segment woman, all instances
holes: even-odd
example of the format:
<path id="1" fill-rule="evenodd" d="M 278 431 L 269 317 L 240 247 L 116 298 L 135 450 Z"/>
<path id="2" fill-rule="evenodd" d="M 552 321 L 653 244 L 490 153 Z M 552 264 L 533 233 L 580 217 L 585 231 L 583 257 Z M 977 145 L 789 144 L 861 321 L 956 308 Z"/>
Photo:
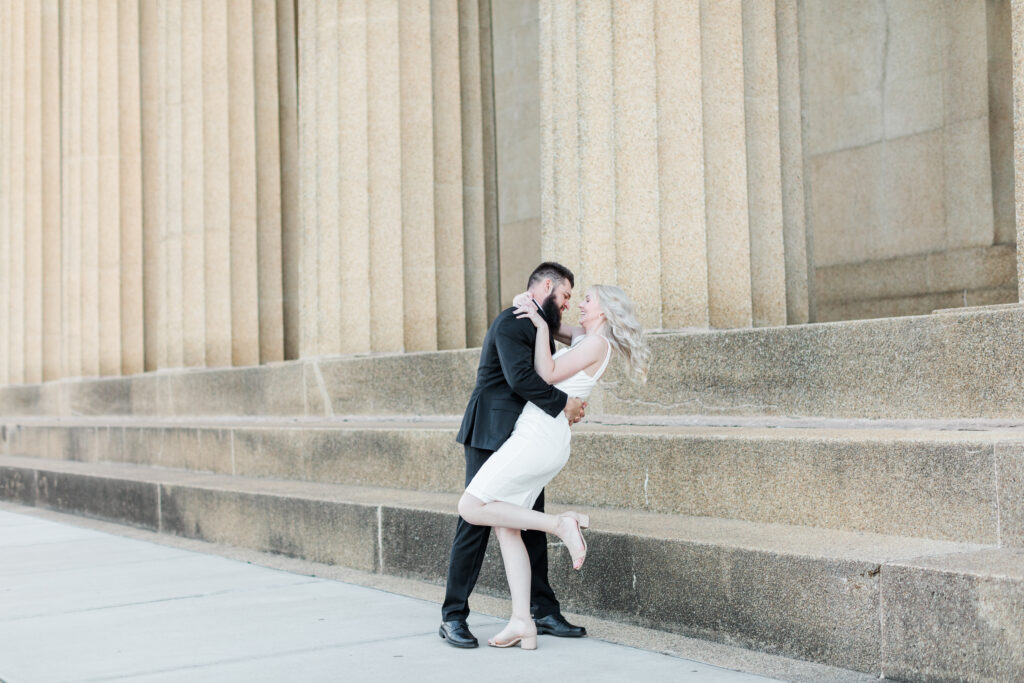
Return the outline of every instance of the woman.
<path id="1" fill-rule="evenodd" d="M 586 557 L 586 545 L 581 529 L 589 526 L 589 518 L 583 514 L 568 512 L 555 516 L 530 509 L 543 488 L 562 468 L 569 458 L 570 427 L 563 413 L 553 418 L 531 403 L 527 403 L 509 439 L 490 457 L 469 484 L 457 507 L 461 516 L 470 524 L 493 527 L 500 544 L 514 610 L 507 627 L 488 642 L 493 647 L 510 647 L 518 644 L 524 649 L 536 649 L 537 631 L 530 613 L 530 561 L 519 531 L 525 529 L 539 530 L 558 536 L 569 550 L 574 569 L 580 569 Z M 630 301 L 619 287 L 596 285 L 587 291 L 580 305 L 579 327 L 561 326 L 557 337 L 571 339 L 571 346 L 551 355 L 548 325 L 527 293 L 515 297 L 516 317 L 528 317 L 537 329 L 534 357 L 535 370 L 542 378 L 572 396 L 586 398 L 607 367 L 613 350 L 623 357 L 639 379 L 644 379 L 649 355 Z"/>

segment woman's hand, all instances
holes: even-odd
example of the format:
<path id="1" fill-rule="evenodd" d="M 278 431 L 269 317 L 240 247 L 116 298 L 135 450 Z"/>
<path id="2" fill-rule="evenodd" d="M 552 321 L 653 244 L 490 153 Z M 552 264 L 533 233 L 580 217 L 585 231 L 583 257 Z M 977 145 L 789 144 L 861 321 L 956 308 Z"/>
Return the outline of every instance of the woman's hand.
<path id="1" fill-rule="evenodd" d="M 528 294 L 526 301 L 518 303 L 516 302 L 522 295 L 518 295 L 514 301 L 516 307 L 514 311 L 516 318 L 529 318 L 536 328 L 540 328 L 546 326 L 546 322 L 541 316 L 537 307 Z"/>
<path id="2" fill-rule="evenodd" d="M 532 302 L 532 297 L 528 291 L 519 294 L 514 297 L 512 301 L 512 306 L 516 308 L 520 308 L 526 304 Z"/>

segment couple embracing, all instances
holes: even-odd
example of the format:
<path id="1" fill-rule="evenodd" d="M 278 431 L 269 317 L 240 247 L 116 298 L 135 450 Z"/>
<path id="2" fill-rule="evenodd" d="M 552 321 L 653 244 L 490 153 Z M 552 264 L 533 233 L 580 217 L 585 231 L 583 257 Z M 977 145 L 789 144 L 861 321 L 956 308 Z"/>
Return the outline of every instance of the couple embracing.
<path id="1" fill-rule="evenodd" d="M 574 283 L 573 273 L 559 263 L 544 262 L 530 275 L 527 291 L 514 299 L 513 306 L 498 315 L 485 336 L 475 385 L 456 441 L 465 445 L 466 489 L 458 504 L 459 518 L 452 546 L 439 635 L 454 647 L 475 648 L 478 642 L 467 627 L 468 599 L 479 575 L 492 526 L 499 541 L 512 601 L 512 615 L 506 628 L 489 641 L 491 646 L 536 649 L 538 633 L 572 638 L 586 635 L 585 629 L 565 621 L 547 576 L 547 532 L 560 538 L 568 550 L 575 569 L 582 567 L 587 550 L 582 530 L 589 526 L 588 516 L 571 511 L 556 516 L 544 513 L 543 487 L 560 471 L 569 458 L 570 426 L 583 418 L 587 397 L 606 369 L 613 354 L 621 356 L 636 376 L 644 378 L 649 355 L 631 302 L 617 286 L 595 285 L 584 293 L 577 327 L 560 322 L 568 307 Z M 555 339 L 569 345 L 555 354 Z"/>

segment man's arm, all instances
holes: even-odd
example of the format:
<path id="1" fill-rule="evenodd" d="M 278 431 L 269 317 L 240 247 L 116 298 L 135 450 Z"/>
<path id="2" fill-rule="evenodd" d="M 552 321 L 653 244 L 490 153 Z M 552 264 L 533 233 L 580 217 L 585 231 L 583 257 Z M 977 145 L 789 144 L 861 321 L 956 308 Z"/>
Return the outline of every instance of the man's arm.
<path id="1" fill-rule="evenodd" d="M 544 381 L 535 371 L 533 362 L 535 329 L 530 321 L 526 319 L 509 318 L 500 325 L 496 332 L 496 348 L 503 373 L 513 392 L 525 399 L 532 402 L 554 418 L 566 407 L 568 397 L 565 393 Z"/>

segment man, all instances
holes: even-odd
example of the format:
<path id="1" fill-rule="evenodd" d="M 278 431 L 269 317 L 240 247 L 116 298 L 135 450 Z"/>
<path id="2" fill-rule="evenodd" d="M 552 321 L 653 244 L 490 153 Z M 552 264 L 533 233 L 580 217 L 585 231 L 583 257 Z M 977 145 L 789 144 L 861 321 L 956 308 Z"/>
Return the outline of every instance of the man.
<path id="1" fill-rule="evenodd" d="M 488 330 L 483 343 L 475 387 L 471 395 L 457 439 L 465 448 L 467 485 L 490 455 L 508 439 L 527 401 L 532 402 L 553 417 L 564 411 L 570 424 L 580 421 L 584 411 L 584 403 L 549 385 L 536 374 L 533 363 L 536 329 L 530 319 L 516 318 L 511 307 L 498 315 Z M 480 572 L 491 528 L 472 525 L 459 518 L 451 550 L 446 592 L 439 635 L 456 648 L 474 648 L 479 644 L 465 623 L 469 613 L 468 599 Z M 542 531 L 524 531 L 522 536 L 531 560 L 531 610 L 539 633 L 566 637 L 583 637 L 586 629 L 568 623 L 563 617 L 547 576 L 547 539 Z M 539 265 L 529 277 L 528 291 L 540 307 L 554 338 L 559 329 L 562 312 L 567 309 L 574 281 L 571 271 L 558 263 L 546 262 Z M 534 506 L 535 510 L 544 511 L 543 491 Z"/>

